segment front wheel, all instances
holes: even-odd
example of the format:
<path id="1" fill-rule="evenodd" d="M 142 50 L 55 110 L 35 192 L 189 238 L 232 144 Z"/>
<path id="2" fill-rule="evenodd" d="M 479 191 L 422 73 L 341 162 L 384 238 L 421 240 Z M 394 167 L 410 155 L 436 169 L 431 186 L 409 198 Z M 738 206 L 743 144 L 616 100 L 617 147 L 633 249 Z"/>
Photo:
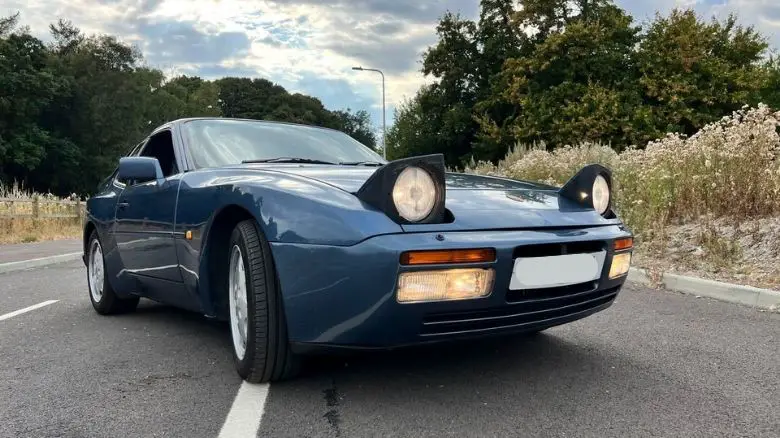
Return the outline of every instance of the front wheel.
<path id="1" fill-rule="evenodd" d="M 139 297 L 136 296 L 124 299 L 119 297 L 112 288 L 105 273 L 106 269 L 105 259 L 102 246 L 96 231 L 92 231 L 88 245 L 87 272 L 87 276 L 90 300 L 94 309 L 99 313 L 105 315 L 129 312 L 135 310 L 139 302 Z"/>
<path id="2" fill-rule="evenodd" d="M 240 376 L 251 383 L 255 383 L 284 380 L 293 377 L 299 371 L 300 359 L 290 351 L 285 315 L 269 245 L 257 228 L 253 220 L 247 220 L 238 224 L 231 234 L 228 263 L 227 286 L 230 328 L 235 366 Z"/>

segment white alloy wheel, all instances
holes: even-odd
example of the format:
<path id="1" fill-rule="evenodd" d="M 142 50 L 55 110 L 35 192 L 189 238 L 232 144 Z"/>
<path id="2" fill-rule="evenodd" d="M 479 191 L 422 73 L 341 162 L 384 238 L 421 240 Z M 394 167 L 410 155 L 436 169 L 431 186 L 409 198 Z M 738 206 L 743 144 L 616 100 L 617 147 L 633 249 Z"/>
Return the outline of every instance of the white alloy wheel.
<path id="1" fill-rule="evenodd" d="M 103 297 L 104 279 L 104 263 L 102 249 L 100 242 L 96 239 L 94 239 L 90 246 L 88 265 L 88 276 L 90 293 L 95 303 L 100 303 Z"/>
<path id="2" fill-rule="evenodd" d="M 229 278 L 229 300 L 230 322 L 233 344 L 236 355 L 239 360 L 243 360 L 247 348 L 248 326 L 247 281 L 246 273 L 242 253 L 238 245 L 234 245 L 231 251 L 230 259 Z"/>

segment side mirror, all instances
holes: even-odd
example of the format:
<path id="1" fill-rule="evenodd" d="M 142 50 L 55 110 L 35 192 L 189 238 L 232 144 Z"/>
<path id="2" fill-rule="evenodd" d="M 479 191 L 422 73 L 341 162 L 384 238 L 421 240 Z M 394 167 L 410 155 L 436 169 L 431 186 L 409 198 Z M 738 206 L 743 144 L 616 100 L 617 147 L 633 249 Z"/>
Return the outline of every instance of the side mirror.
<path id="1" fill-rule="evenodd" d="M 156 158 L 150 157 L 124 157 L 120 158 L 117 178 L 121 181 L 135 181 L 139 183 L 154 180 L 160 180 L 164 178 L 159 162 Z"/>

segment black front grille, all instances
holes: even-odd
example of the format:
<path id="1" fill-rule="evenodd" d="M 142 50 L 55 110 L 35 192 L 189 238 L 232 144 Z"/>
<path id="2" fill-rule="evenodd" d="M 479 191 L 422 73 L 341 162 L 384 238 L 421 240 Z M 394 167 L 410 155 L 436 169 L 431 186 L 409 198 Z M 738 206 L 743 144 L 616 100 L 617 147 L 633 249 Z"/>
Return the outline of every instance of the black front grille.
<path id="1" fill-rule="evenodd" d="M 541 257 L 571 254 L 592 253 L 606 250 L 607 246 L 606 241 L 582 241 L 578 242 L 572 242 L 550 243 L 527 245 L 520 246 L 514 249 L 513 258 L 521 257 L 525 258 L 532 257 Z"/>
<path id="2" fill-rule="evenodd" d="M 580 284 L 542 290 L 509 291 L 507 295 L 508 301 L 511 293 L 514 300 L 507 305 L 499 308 L 471 311 L 428 314 L 423 321 L 421 335 L 427 337 L 462 333 L 491 331 L 495 330 L 550 325 L 584 317 L 601 307 L 605 307 L 613 301 L 621 286 L 603 290 L 596 290 L 596 282 Z"/>
<path id="3" fill-rule="evenodd" d="M 558 287 L 541 288 L 537 289 L 509 290 L 506 293 L 506 301 L 510 303 L 521 303 L 526 302 L 530 304 L 533 302 L 543 302 L 549 300 L 567 300 L 572 299 L 579 295 L 589 293 L 595 290 L 598 284 L 595 280 L 588 282 Z"/>

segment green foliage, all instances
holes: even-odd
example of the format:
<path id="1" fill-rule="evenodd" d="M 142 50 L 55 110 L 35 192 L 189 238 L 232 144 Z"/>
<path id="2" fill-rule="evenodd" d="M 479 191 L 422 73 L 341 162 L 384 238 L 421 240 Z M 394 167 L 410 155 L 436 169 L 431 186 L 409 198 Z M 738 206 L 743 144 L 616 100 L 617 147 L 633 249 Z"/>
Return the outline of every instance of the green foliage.
<path id="1" fill-rule="evenodd" d="M 334 120 L 334 124 L 330 127 L 343 131 L 358 141 L 376 150 L 376 136 L 372 127 L 369 113 L 363 109 L 353 113 L 349 108 L 345 110 L 338 110 L 333 112 Z"/>
<path id="2" fill-rule="evenodd" d="M 115 168 L 118 158 L 139 142 L 156 126 L 178 118 L 205 116 L 239 117 L 304 123 L 342 130 L 368 146 L 376 148 L 376 140 L 367 111 L 330 111 L 317 99 L 300 94 L 290 94 L 282 87 L 264 79 L 226 78 L 214 81 L 188 76 L 166 78 L 160 70 L 143 67 L 140 50 L 109 35 L 85 35 L 68 20 L 60 20 L 48 28 L 54 40 L 48 46 L 19 26 L 19 14 L 0 19 L 0 183 L 16 181 L 35 191 L 61 194 L 88 193 Z"/>
<path id="3" fill-rule="evenodd" d="M 667 17 L 658 16 L 650 26 L 637 53 L 640 76 L 638 82 L 645 104 L 649 107 L 652 127 L 650 139 L 663 132 L 679 132 L 690 135 L 708 123 L 714 121 L 746 104 L 756 104 L 763 86 L 768 79 L 767 70 L 761 67 L 760 61 L 767 47 L 766 41 L 751 28 L 745 28 L 736 25 L 736 20 L 732 15 L 723 23 L 715 21 L 708 23 L 699 20 L 693 12 L 675 10 Z"/>
<path id="4" fill-rule="evenodd" d="M 553 17 L 543 21 L 547 27 L 566 28 L 565 32 L 551 31 L 545 39 L 539 42 L 527 57 L 508 59 L 488 101 L 480 103 L 479 108 L 488 108 L 492 105 L 503 104 L 522 109 L 517 115 L 500 121 L 492 117 L 483 117 L 480 122 L 489 129 L 483 129 L 480 136 L 482 143 L 476 146 L 477 154 L 493 161 L 506 152 L 506 141 L 530 142 L 543 140 L 552 145 L 564 145 L 574 140 L 618 142 L 633 133 L 626 131 L 634 112 L 641 102 L 635 90 L 627 80 L 635 70 L 632 49 L 637 42 L 639 29 L 631 26 L 631 18 L 611 4 L 589 3 L 589 14 L 567 15 L 556 26 L 552 26 Z M 499 121 L 504 128 L 495 129 Z"/>
<path id="5" fill-rule="evenodd" d="M 517 143 L 544 143 L 549 149 L 586 141 L 607 143 L 619 151 L 636 144 L 643 148 L 646 143 L 671 131 L 689 135 L 743 106 L 761 102 L 780 107 L 780 62 L 766 58 L 767 41 L 752 28 L 738 25 L 735 17 L 707 22 L 690 10 L 674 10 L 667 16 L 658 15 L 644 29 L 611 0 L 482 0 L 480 18 L 475 22 L 445 13 L 437 28 L 439 42 L 424 53 L 422 72 L 437 79 L 419 90 L 416 96 L 398 108 L 388 142 L 393 157 L 435 152 L 444 152 L 450 166 L 459 166 L 472 159 L 498 161 Z"/>
<path id="6" fill-rule="evenodd" d="M 423 87 L 415 98 L 401 106 L 397 112 L 395 125 L 388 132 L 388 158 L 423 153 L 444 153 L 449 165 L 456 166 L 470 156 L 479 126 L 472 110 L 478 101 L 488 98 L 491 83 L 500 70 L 505 58 L 517 54 L 518 38 L 512 24 L 513 0 L 483 0 L 479 23 L 475 23 L 450 13 L 444 15 L 436 29 L 440 42 L 427 50 L 423 56 L 423 73 L 438 78 L 436 83 L 428 87 Z M 489 110 L 491 115 L 500 116 L 513 109 L 496 105 Z"/>
<path id="7" fill-rule="evenodd" d="M 5 61 L 0 63 L 0 173 L 20 173 L 29 171 L 37 167 L 45 157 L 46 151 L 54 142 L 49 131 L 38 124 L 54 97 L 61 93 L 67 85 L 52 69 L 49 64 L 49 54 L 42 42 L 28 34 L 14 32 L 17 17 L 0 20 L 0 60 Z"/>

